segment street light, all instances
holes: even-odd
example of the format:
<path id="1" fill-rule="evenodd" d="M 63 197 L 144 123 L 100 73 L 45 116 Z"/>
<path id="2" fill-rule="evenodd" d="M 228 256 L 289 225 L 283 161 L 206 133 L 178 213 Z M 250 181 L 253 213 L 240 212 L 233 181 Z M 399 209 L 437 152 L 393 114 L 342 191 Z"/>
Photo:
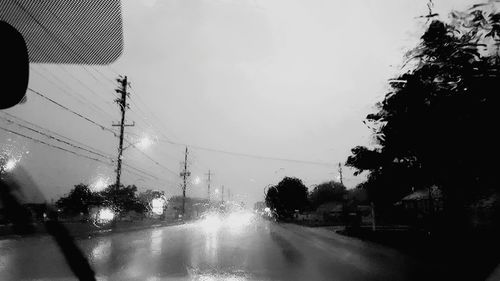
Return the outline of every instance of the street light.
<path id="1" fill-rule="evenodd" d="M 145 148 L 149 146 L 152 142 L 147 136 L 142 137 L 139 141 L 133 143 L 129 143 L 129 145 L 125 147 L 123 147 L 123 121 L 122 119 L 121 130 L 120 143 L 118 156 L 117 163 L 116 176 L 116 180 L 115 184 L 117 189 L 121 188 L 120 187 L 121 169 L 123 157 L 123 154 L 124 150 L 125 150 L 131 146 L 139 145 L 143 148 Z M 122 112 L 124 115 L 124 112 L 122 108 Z"/>
<path id="2" fill-rule="evenodd" d="M 13 159 L 9 159 L 5 164 L 3 168 L 3 170 L 8 172 L 13 170 L 16 167 L 17 161 Z"/>
<path id="3" fill-rule="evenodd" d="M 103 190 L 110 185 L 110 180 L 108 177 L 100 176 L 92 183 L 90 187 L 93 192 L 98 192 Z"/>
<path id="4" fill-rule="evenodd" d="M 148 136 L 144 136 L 144 137 L 140 139 L 140 140 L 137 144 L 137 146 L 141 149 L 146 149 L 153 144 L 153 140 L 151 140 Z"/>
<path id="5" fill-rule="evenodd" d="M 0 156 L 0 174 L 4 172 L 9 172 L 13 170 L 16 166 L 18 162 L 18 160 L 13 158 L 8 158 L 4 156 Z"/>
<path id="6" fill-rule="evenodd" d="M 141 149 L 146 149 L 153 144 L 153 140 L 151 140 L 148 136 L 144 136 L 139 140 L 133 143 L 131 143 L 125 147 L 124 146 L 123 151 L 132 146 L 136 146 Z"/>

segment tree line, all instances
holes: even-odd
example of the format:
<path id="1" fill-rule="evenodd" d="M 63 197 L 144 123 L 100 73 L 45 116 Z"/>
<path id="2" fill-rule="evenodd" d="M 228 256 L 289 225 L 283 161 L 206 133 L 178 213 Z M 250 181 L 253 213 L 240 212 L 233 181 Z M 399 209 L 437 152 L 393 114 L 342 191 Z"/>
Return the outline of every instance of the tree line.
<path id="1" fill-rule="evenodd" d="M 451 12 L 449 22 L 430 20 L 419 44 L 407 54 L 405 65 L 400 75 L 389 81 L 390 90 L 381 101 L 376 104 L 376 112 L 368 115 L 365 122 L 372 132 L 374 143 L 371 147 L 357 146 L 352 149 L 352 155 L 348 157 L 346 165 L 353 167 L 357 174 L 366 173 L 368 179 L 360 186 L 368 190 L 370 198 L 382 212 L 390 213 L 393 204 L 413 190 L 437 186 L 443 192 L 444 208 L 444 218 L 439 225 L 444 228 L 455 229 L 467 226 L 467 206 L 480 199 L 500 191 L 495 175 L 497 170 L 498 152 L 497 134 L 499 101 L 498 88 L 500 84 L 500 13 L 489 9 L 489 4 L 479 4 L 464 12 Z"/>
<path id="2" fill-rule="evenodd" d="M 92 191 L 88 185 L 82 184 L 78 184 L 66 195 L 56 201 L 56 205 L 63 215 L 69 216 L 84 215 L 88 215 L 91 207 L 95 206 L 112 208 L 116 213 L 123 213 L 133 211 L 142 214 L 151 210 L 151 203 L 154 198 L 164 198 L 164 192 L 161 191 L 149 190 L 139 193 L 137 192 L 138 188 L 134 185 L 125 186 L 121 184 L 119 188 L 115 185 L 111 185 L 101 191 L 97 192 Z"/>
<path id="3" fill-rule="evenodd" d="M 379 216 L 394 216 L 395 204 L 414 190 L 438 188 L 442 194 L 443 212 L 437 224 L 444 229 L 471 227 L 467 212 L 471 204 L 500 193 L 495 174 L 498 165 L 497 110 L 500 106 L 498 91 L 500 83 L 500 14 L 487 3 L 475 5 L 469 10 L 452 12 L 447 22 L 435 19 L 436 14 L 430 13 L 426 18 L 428 22 L 418 45 L 406 54 L 401 74 L 388 81 L 389 90 L 382 100 L 375 105 L 375 112 L 366 116 L 364 122 L 371 131 L 374 142 L 369 146 L 355 146 L 345 164 L 355 169 L 355 175 L 365 174 L 368 178 L 357 187 L 367 191 L 370 200 L 376 207 Z M 311 194 L 299 179 L 286 178 L 275 186 L 270 187 L 266 194 L 266 203 L 277 211 L 280 216 L 288 217 L 296 210 L 302 211 L 315 206 L 320 202 L 331 200 L 346 191 L 333 192 L 324 186 L 318 186 Z M 495 211 L 493 221 L 500 227 L 500 204 L 498 199 L 493 205 Z"/>
<path id="4" fill-rule="evenodd" d="M 276 185 L 268 187 L 265 194 L 265 203 L 274 213 L 279 219 L 289 219 L 293 217 L 295 213 L 315 210 L 324 203 L 335 202 L 345 203 L 347 200 L 347 195 L 349 192 L 343 184 L 335 181 L 328 181 L 314 186 L 310 192 L 300 179 L 292 177 L 285 177 Z"/>

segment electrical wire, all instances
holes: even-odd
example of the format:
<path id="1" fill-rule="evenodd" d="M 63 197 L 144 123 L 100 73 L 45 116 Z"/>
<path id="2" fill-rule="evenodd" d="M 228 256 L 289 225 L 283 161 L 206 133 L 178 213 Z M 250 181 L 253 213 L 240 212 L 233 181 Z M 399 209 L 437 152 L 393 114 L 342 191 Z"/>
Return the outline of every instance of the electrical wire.
<path id="1" fill-rule="evenodd" d="M 65 110 L 97 126 L 103 130 L 110 132 L 116 137 L 117 137 L 117 135 L 112 129 L 108 128 L 103 125 L 98 123 L 87 117 L 71 109 L 52 99 L 43 94 L 28 87 L 28 90 L 37 95 L 47 100 Z"/>
<path id="2" fill-rule="evenodd" d="M 5 131 L 28 139 L 34 142 L 46 145 L 52 148 L 64 151 L 75 155 L 81 157 L 108 165 L 108 166 L 112 167 L 112 165 L 116 161 L 106 156 L 93 151 L 76 146 L 75 145 L 44 133 L 22 125 L 7 119 L 7 118 L 0 117 L 1 118 L 8 121 L 10 123 L 12 123 L 29 130 L 45 136 L 57 141 L 63 143 L 72 147 L 80 149 L 90 153 L 95 154 L 110 161 L 108 162 L 104 161 L 100 159 L 92 157 L 72 151 L 68 149 L 48 143 L 39 139 L 34 138 L 2 127 L 0 129 Z M 129 164 L 124 163 L 123 165 L 127 167 L 126 171 L 139 175 L 129 170 L 134 170 L 141 173 L 139 176 L 147 176 L 151 178 L 156 180 L 160 180 L 158 177 L 151 174 L 135 167 Z M 160 179 L 167 182 L 172 183 L 174 182 L 165 179 Z"/>
<path id="3" fill-rule="evenodd" d="M 18 121 L 18 122 L 22 122 L 31 126 L 47 132 L 50 134 L 55 135 L 59 137 L 67 140 L 71 142 L 75 143 L 79 145 L 98 152 L 102 154 L 109 156 L 107 157 L 111 159 L 114 157 L 110 154 L 102 151 L 95 148 L 89 146 L 83 143 L 73 139 L 69 138 L 58 133 L 45 128 L 14 115 L 4 111 L 1 113 L 10 117 Z"/>
<path id="4" fill-rule="evenodd" d="M 1 127 L 0 126 L 0 130 L 2 130 L 28 139 L 33 141 L 37 143 L 43 144 L 53 148 L 61 150 L 84 158 L 105 164 L 109 165 L 110 164 L 99 159 L 91 157 L 86 155 L 80 154 L 70 150 L 57 146 L 29 136 L 20 133 Z"/>
<path id="5" fill-rule="evenodd" d="M 283 158 L 268 156 L 259 155 L 244 153 L 230 151 L 211 148 L 200 146 L 180 143 L 174 142 L 170 140 L 166 139 L 160 139 L 160 141 L 168 143 L 173 145 L 186 146 L 195 149 L 201 150 L 218 153 L 226 154 L 235 156 L 239 156 L 258 159 L 264 160 L 268 160 L 284 162 L 288 162 L 305 164 L 314 165 L 326 166 L 330 167 L 331 166 L 335 166 L 335 164 L 326 162 L 322 162 L 302 160 Z"/>
<path id="6" fill-rule="evenodd" d="M 47 137 L 58 142 L 63 143 L 77 149 L 79 149 L 87 152 L 104 158 L 109 159 L 109 157 L 107 156 L 93 151 L 71 143 L 69 142 L 53 136 L 42 132 L 24 125 L 18 123 L 9 119 L 4 117 L 0 117 L 2 119 L 8 122 L 9 123 L 14 124 L 20 127 L 31 131 L 36 133 Z"/>
<path id="7" fill-rule="evenodd" d="M 110 132 L 116 137 L 118 136 L 117 135 L 113 130 L 106 127 L 81 114 L 76 112 L 71 109 L 52 99 L 41 93 L 30 88 L 28 88 L 28 90 L 36 94 L 53 103 L 62 108 L 91 123 L 99 127 L 103 130 L 109 131 Z M 178 175 L 167 167 L 161 164 L 150 156 L 141 150 L 133 143 L 127 139 L 124 139 L 126 143 L 133 147 L 143 155 L 155 164 L 162 168 L 166 170 L 170 173 L 177 176 Z"/>

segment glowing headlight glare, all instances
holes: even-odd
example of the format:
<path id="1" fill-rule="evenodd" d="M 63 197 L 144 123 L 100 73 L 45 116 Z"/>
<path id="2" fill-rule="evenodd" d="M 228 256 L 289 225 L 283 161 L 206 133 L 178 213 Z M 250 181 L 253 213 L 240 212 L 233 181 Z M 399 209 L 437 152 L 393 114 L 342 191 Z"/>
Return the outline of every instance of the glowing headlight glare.
<path id="1" fill-rule="evenodd" d="M 162 198 L 154 198 L 151 202 L 152 212 L 155 214 L 159 215 L 163 214 L 163 208 L 165 204 L 165 200 Z"/>
<path id="2" fill-rule="evenodd" d="M 98 220 L 101 222 L 108 222 L 114 219 L 115 215 L 115 213 L 109 208 L 104 208 L 100 210 L 99 209 L 98 216 Z"/>
<path id="3" fill-rule="evenodd" d="M 231 228 L 239 228 L 244 227 L 251 224 L 253 216 L 253 214 L 252 213 L 244 212 L 234 212 L 236 213 L 231 213 L 226 220 L 226 225 Z"/>
<path id="4" fill-rule="evenodd" d="M 153 140 L 152 140 L 147 136 L 145 136 L 141 138 L 137 145 L 140 149 L 146 149 L 152 145 L 153 144 Z"/>
<path id="5" fill-rule="evenodd" d="M 4 170 L 8 172 L 13 170 L 16 166 L 17 165 L 17 161 L 14 159 L 9 159 L 4 165 Z"/>
<path id="6" fill-rule="evenodd" d="M 210 214 L 206 216 L 201 223 L 203 229 L 207 232 L 213 232 L 220 228 L 222 224 L 222 221 L 218 214 Z"/>
<path id="7" fill-rule="evenodd" d="M 95 192 L 99 192 L 105 189 L 109 184 L 109 178 L 100 177 L 90 186 L 92 191 Z"/>

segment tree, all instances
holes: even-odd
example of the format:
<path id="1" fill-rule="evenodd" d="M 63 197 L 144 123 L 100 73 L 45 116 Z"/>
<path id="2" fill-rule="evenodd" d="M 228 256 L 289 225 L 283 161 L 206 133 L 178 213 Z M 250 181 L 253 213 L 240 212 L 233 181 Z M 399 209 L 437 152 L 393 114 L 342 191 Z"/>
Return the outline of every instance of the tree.
<path id="1" fill-rule="evenodd" d="M 266 206 L 270 208 L 271 210 L 276 211 L 280 203 L 279 198 L 278 191 L 276 187 L 277 186 L 272 186 L 268 188 L 266 193 L 265 200 Z"/>
<path id="2" fill-rule="evenodd" d="M 330 182 L 325 182 L 315 186 L 313 190 L 309 194 L 309 201 L 312 207 L 315 209 L 322 204 L 329 202 L 342 202 L 346 193 L 346 189 L 344 185 L 338 182 L 334 181 L 328 181 Z"/>
<path id="3" fill-rule="evenodd" d="M 56 206 L 62 210 L 64 214 L 75 215 L 82 213 L 86 215 L 88 214 L 89 208 L 92 205 L 98 205 L 102 203 L 104 199 L 97 194 L 92 192 L 87 185 L 82 184 L 78 184 L 71 190 L 67 196 L 61 198 L 56 202 Z"/>
<path id="4" fill-rule="evenodd" d="M 275 210 L 279 218 L 288 218 L 292 217 L 296 210 L 303 211 L 308 205 L 307 194 L 307 187 L 303 184 L 301 180 L 297 178 L 286 177 L 277 185 L 273 187 L 269 188 L 266 194 L 266 203 L 271 209 Z"/>
<path id="5" fill-rule="evenodd" d="M 374 200 L 383 205 L 389 205 L 400 198 L 413 187 L 440 186 L 444 192 L 445 210 L 455 227 L 460 227 L 459 221 L 464 221 L 464 206 L 480 192 L 495 187 L 493 178 L 495 169 L 493 153 L 497 147 L 494 128 L 497 122 L 496 113 L 499 103 L 497 88 L 500 83 L 499 63 L 500 29 L 500 13 L 488 13 L 482 6 L 463 13 L 454 12 L 450 23 L 433 20 L 421 38 L 421 42 L 408 56 L 407 69 L 402 75 L 390 81 L 391 90 L 377 106 L 378 112 L 367 116 L 367 122 L 371 125 L 376 146 L 372 148 L 355 147 L 346 164 L 357 169 L 358 174 L 364 171 L 370 172 L 365 186 Z"/>
<path id="6" fill-rule="evenodd" d="M 105 199 L 106 204 L 111 206 L 119 212 L 135 211 L 139 212 L 143 212 L 143 205 L 139 201 L 136 195 L 137 189 L 136 185 L 130 185 L 126 186 L 120 185 L 119 189 L 116 185 L 111 185 L 100 193 Z"/>
<path id="7" fill-rule="evenodd" d="M 137 197 L 142 207 L 141 211 L 145 212 L 146 211 L 151 211 L 153 208 L 152 204 L 153 200 L 154 199 L 163 198 L 161 199 L 165 200 L 165 195 L 164 191 L 160 191 L 148 189 L 149 190 L 139 193 Z"/>

